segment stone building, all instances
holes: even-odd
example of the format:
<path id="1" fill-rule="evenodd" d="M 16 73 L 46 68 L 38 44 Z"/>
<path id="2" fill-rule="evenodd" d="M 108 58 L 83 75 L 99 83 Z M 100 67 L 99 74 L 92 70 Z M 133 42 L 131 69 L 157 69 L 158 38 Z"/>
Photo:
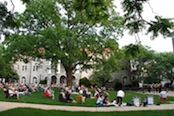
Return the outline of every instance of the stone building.
<path id="1" fill-rule="evenodd" d="M 39 84 L 41 80 L 47 80 L 47 83 L 48 85 L 53 84 L 62 85 L 66 85 L 66 73 L 64 68 L 62 64 L 60 62 L 57 66 L 57 71 L 52 70 L 51 67 L 51 62 L 43 59 L 39 61 L 31 61 L 27 63 L 22 62 L 24 61 L 19 61 L 14 64 L 14 68 L 17 72 L 19 76 L 19 83 L 26 84 Z M 122 83 L 124 84 L 122 85 L 127 85 L 131 83 L 131 79 L 129 74 L 124 70 L 125 71 L 115 72 L 112 75 L 113 79 L 111 80 L 117 80 Z M 88 78 L 92 75 L 93 71 L 94 70 L 81 71 L 79 70 L 75 72 L 73 76 L 73 85 L 79 84 L 79 81 L 80 79 L 85 77 Z"/>
<path id="2" fill-rule="evenodd" d="M 66 85 L 66 74 L 65 70 L 60 62 L 57 67 L 57 71 L 52 70 L 51 67 L 51 62 L 43 59 L 40 61 L 31 61 L 28 63 L 24 63 L 23 61 L 19 61 L 14 64 L 14 68 L 17 72 L 20 77 L 19 79 L 19 83 L 26 84 L 40 84 L 38 83 L 42 80 L 47 80 L 47 84 L 51 84 Z M 81 75 L 80 71 L 76 71 L 74 75 L 73 76 L 74 80 L 73 81 L 73 85 L 78 84 L 80 77 L 81 79 Z"/>

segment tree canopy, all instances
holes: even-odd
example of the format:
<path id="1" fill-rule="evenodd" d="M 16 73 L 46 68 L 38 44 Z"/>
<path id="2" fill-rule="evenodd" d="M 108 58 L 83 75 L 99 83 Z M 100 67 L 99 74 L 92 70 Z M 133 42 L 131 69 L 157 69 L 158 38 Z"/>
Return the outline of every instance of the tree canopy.
<path id="1" fill-rule="evenodd" d="M 124 12 L 124 16 L 122 18 L 117 11 L 116 6 L 112 0 L 89 0 L 87 1 L 81 0 L 20 0 L 26 5 L 26 9 L 22 14 L 14 13 L 13 15 L 9 12 L 4 4 L 1 5 L 2 19 L 0 19 L 1 23 L 0 27 L 4 27 L 8 26 L 10 31 L 11 30 L 14 32 L 9 35 L 11 36 L 6 36 L 4 43 L 6 50 L 6 55 L 9 56 L 9 60 L 15 60 L 22 59 L 27 62 L 35 58 L 43 58 L 52 61 L 52 64 L 57 64 L 60 59 L 66 71 L 67 79 L 67 84 L 72 86 L 72 76 L 75 72 L 78 66 L 83 70 L 92 68 L 96 68 L 107 62 L 105 61 L 114 61 L 112 60 L 118 52 L 119 46 L 117 40 L 123 33 L 123 29 L 128 29 L 131 34 L 137 34 L 142 31 L 146 30 L 148 33 L 152 33 L 152 38 L 156 37 L 160 34 L 167 36 L 171 36 L 173 32 L 173 19 L 169 19 L 159 16 L 155 16 L 155 20 L 151 21 L 147 21 L 142 17 L 143 9 L 143 5 L 150 0 L 122 0 L 121 4 Z M 140 53 L 140 41 L 135 45 L 132 44 L 126 47 L 126 54 L 130 54 L 134 57 Z M 110 67 L 110 65 L 106 65 L 102 68 Z M 4 32 L 5 28 L 1 28 Z"/>
<path id="2" fill-rule="evenodd" d="M 67 80 L 68 85 L 72 85 L 72 76 L 77 69 L 78 64 L 82 70 L 96 67 L 98 64 L 102 64 L 104 59 L 108 58 L 117 53 L 118 47 L 117 39 L 122 33 L 123 25 L 123 21 L 121 17 L 115 12 L 113 4 L 111 0 L 106 1 L 104 0 L 85 1 L 81 0 L 73 0 L 75 1 L 67 0 L 29 0 L 26 5 L 26 9 L 23 13 L 16 16 L 16 19 L 18 19 L 18 25 L 20 28 L 12 35 L 6 39 L 4 43 L 7 47 L 7 50 L 10 54 L 13 53 L 13 59 L 20 59 L 30 60 L 30 58 L 43 58 L 52 61 L 52 64 L 57 64 L 59 59 L 66 70 Z"/>

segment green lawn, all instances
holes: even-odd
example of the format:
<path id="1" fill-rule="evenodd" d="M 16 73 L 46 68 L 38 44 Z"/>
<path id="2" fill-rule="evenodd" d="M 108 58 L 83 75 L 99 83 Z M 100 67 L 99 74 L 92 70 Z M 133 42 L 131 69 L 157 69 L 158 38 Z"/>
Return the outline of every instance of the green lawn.
<path id="1" fill-rule="evenodd" d="M 156 116 L 173 116 L 174 112 L 174 110 L 156 110 L 150 111 L 152 110 L 148 111 L 134 111 L 118 112 L 74 112 L 66 111 L 50 110 L 42 110 L 38 109 L 24 108 L 17 108 L 13 109 L 1 112 L 0 113 L 1 116 L 83 116 L 81 115 L 86 116 L 153 116 L 151 115 Z"/>
<path id="2" fill-rule="evenodd" d="M 44 97 L 42 92 L 37 92 L 30 94 L 32 95 L 26 96 L 21 96 L 19 100 L 10 98 L 11 99 L 6 99 L 3 94 L 2 90 L 0 90 L 0 101 L 4 101 L 17 102 L 23 102 L 27 103 L 44 104 L 57 105 L 61 105 L 78 106 L 85 106 L 92 107 L 96 106 L 95 103 L 96 103 L 96 99 L 91 99 L 87 98 L 85 103 L 82 104 L 76 103 L 77 104 L 73 103 L 63 103 L 58 100 L 58 98 L 59 92 L 57 88 L 55 91 L 55 94 L 56 96 L 54 100 L 47 98 Z M 132 102 L 132 100 L 133 96 L 137 96 L 141 97 L 142 101 L 146 96 L 147 95 L 131 92 L 125 92 L 125 96 L 123 100 L 125 102 Z M 111 95 L 109 97 L 112 101 L 116 96 L 116 91 L 109 91 L 107 92 Z M 156 95 L 154 96 L 155 102 L 156 103 L 160 102 L 159 101 L 158 98 L 160 97 Z M 169 97 L 168 100 L 170 101 L 174 101 L 174 97 Z M 75 98 L 73 99 L 76 99 L 76 95 L 71 95 Z"/>

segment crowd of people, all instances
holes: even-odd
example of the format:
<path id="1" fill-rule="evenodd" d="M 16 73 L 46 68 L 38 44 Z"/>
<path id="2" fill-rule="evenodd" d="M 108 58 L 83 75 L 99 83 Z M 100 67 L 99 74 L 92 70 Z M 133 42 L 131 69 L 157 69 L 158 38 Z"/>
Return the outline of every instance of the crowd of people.
<path id="1" fill-rule="evenodd" d="M 125 95 L 125 93 L 123 89 L 118 90 L 117 92 L 117 96 L 115 96 L 115 99 L 109 99 L 110 97 L 109 93 L 106 91 L 106 87 L 91 86 L 91 88 L 90 89 L 94 91 L 92 92 L 87 89 L 89 88 L 82 85 L 80 86 L 78 85 L 70 87 L 64 86 L 60 86 L 54 85 L 48 86 L 45 84 L 41 84 L 37 85 L 35 84 L 31 84 L 27 85 L 27 84 L 10 83 L 5 83 L 1 82 L 0 84 L 0 88 L 2 89 L 4 93 L 6 98 L 15 97 L 16 99 L 20 99 L 20 96 L 33 94 L 31 93 L 34 92 L 42 92 L 44 97 L 47 98 L 55 99 L 56 94 L 58 94 L 59 97 L 58 98 L 60 102 L 82 103 L 84 103 L 87 97 L 88 98 L 92 99 L 95 98 L 96 100 L 96 105 L 99 106 L 114 106 L 118 107 L 119 106 L 123 106 L 123 99 Z M 167 100 L 167 95 L 166 91 L 161 91 L 160 94 L 160 100 L 163 101 Z M 56 93 L 55 94 L 55 89 L 58 88 L 59 88 L 60 92 Z M 76 98 L 72 97 L 72 93 L 76 95 Z M 146 101 L 146 103 L 144 99 L 143 104 L 147 103 L 147 99 Z"/>
<path id="2" fill-rule="evenodd" d="M 25 84 L 11 83 L 7 83 L 7 82 L 5 83 L 1 82 L 0 84 L 0 88 L 2 89 L 4 93 L 6 98 L 14 97 L 18 99 L 21 97 L 19 96 L 28 95 L 29 95 L 33 92 L 37 91 L 37 86 L 35 84 L 29 85 Z"/>

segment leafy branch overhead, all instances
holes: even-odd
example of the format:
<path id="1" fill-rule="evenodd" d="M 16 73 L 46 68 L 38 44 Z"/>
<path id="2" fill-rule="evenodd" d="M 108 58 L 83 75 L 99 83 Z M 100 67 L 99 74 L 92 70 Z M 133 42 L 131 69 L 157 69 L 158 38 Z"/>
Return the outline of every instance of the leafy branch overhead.
<path id="1" fill-rule="evenodd" d="M 143 16 L 142 15 L 144 6 L 142 5 L 147 4 L 149 4 L 150 9 L 151 7 L 149 1 L 151 0 L 123 0 L 122 3 L 122 5 L 124 13 L 125 26 L 126 26 L 130 33 L 131 34 L 136 34 L 141 31 L 145 31 L 143 30 L 147 29 L 147 33 L 152 33 L 151 38 L 153 38 L 153 39 L 159 35 L 160 34 L 161 34 L 165 37 L 169 37 L 173 35 L 174 25 L 174 19 L 172 18 L 164 18 L 160 16 L 155 16 L 155 20 L 153 21 L 149 21 L 145 20 Z"/>

